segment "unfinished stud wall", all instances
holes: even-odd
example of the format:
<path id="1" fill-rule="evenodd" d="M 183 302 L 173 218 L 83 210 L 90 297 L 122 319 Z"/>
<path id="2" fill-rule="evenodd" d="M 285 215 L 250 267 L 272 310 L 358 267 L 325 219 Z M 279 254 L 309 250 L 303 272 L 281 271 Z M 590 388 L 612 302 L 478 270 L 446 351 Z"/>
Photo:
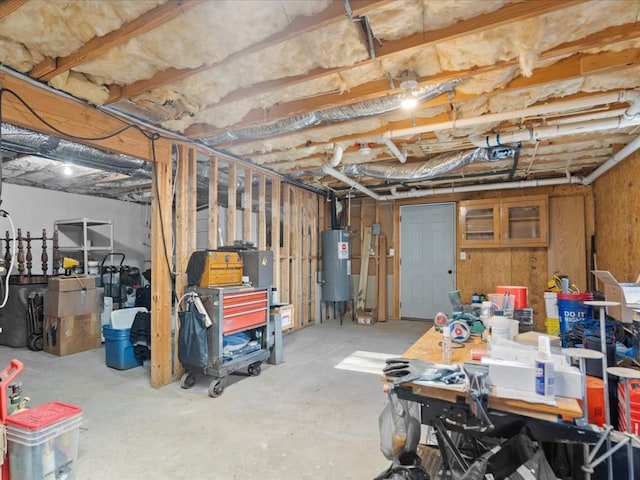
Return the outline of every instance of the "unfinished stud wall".
<path id="1" fill-rule="evenodd" d="M 318 228 L 325 215 L 319 211 L 319 197 L 316 193 L 282 182 L 280 178 L 229 160 L 212 157 L 201 151 L 209 166 L 209 208 L 200 212 L 199 228 L 207 231 L 195 232 L 195 212 L 192 219 L 184 209 L 195 211 L 195 203 L 188 203 L 188 198 L 195 199 L 195 166 L 177 170 L 185 173 L 179 177 L 176 232 L 177 238 L 188 238 L 193 245 L 187 252 L 180 248 L 180 268 L 185 269 L 190 254 L 197 248 L 215 249 L 223 245 L 231 245 L 235 242 L 252 243 L 260 250 L 272 250 L 274 259 L 273 268 L 273 286 L 278 289 L 279 302 L 293 304 L 293 329 L 314 322 L 316 318 L 316 272 L 318 268 Z M 195 158 L 195 151 L 185 146 L 180 146 L 178 159 L 182 165 Z M 184 287 L 184 280 L 176 285 Z M 196 247 L 196 237 L 201 238 Z"/>

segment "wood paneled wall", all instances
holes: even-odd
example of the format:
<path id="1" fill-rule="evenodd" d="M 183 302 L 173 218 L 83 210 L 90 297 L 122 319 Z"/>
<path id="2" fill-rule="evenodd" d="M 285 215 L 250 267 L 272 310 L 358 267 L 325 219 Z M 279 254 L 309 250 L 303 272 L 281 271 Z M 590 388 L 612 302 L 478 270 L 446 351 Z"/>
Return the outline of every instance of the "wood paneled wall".
<path id="1" fill-rule="evenodd" d="M 381 232 L 387 237 L 387 250 L 385 254 L 388 276 L 394 278 L 394 284 L 387 299 L 391 311 L 389 318 L 399 318 L 399 261 L 402 254 L 399 250 L 399 210 L 402 205 L 454 202 L 465 200 L 548 195 L 550 202 L 550 226 L 557 225 L 550 233 L 550 248 L 509 248 L 465 249 L 467 260 L 460 260 L 461 248 L 457 248 L 457 272 L 456 283 L 464 302 L 470 302 L 472 293 L 492 293 L 497 285 L 521 285 L 529 287 L 529 303 L 534 309 L 536 328 L 543 330 L 545 316 L 543 295 L 547 281 L 556 270 L 569 274 L 582 290 L 586 288 L 586 270 L 589 266 L 588 250 L 594 230 L 592 189 L 588 186 L 572 185 L 512 190 L 503 190 L 450 195 L 443 195 L 400 201 L 379 203 L 368 197 L 352 199 L 349 207 L 350 229 L 352 233 L 352 274 L 359 274 L 360 245 L 364 227 L 377 223 L 381 225 Z M 583 205 L 583 214 L 574 210 L 575 204 Z M 395 249 L 395 256 L 389 256 L 389 248 Z M 370 263 L 370 272 L 375 267 Z M 548 260 L 552 251 L 552 262 Z M 377 261 L 373 257 L 370 262 Z"/>
<path id="2" fill-rule="evenodd" d="M 638 207 L 640 203 L 640 152 L 636 152 L 596 180 L 593 186 L 595 209 L 596 241 L 596 256 L 598 269 L 610 271 L 619 282 L 635 282 L 640 272 L 640 211 Z M 603 288 L 600 283 L 599 288 Z"/>

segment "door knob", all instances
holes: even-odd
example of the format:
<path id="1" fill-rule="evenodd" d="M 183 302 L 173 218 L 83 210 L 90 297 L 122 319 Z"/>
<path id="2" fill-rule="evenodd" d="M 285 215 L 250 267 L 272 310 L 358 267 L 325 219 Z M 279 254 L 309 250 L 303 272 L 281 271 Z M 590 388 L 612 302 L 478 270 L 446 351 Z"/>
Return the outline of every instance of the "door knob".
<path id="1" fill-rule="evenodd" d="M 453 272 L 453 270 L 448 270 L 448 274 L 452 274 Z"/>

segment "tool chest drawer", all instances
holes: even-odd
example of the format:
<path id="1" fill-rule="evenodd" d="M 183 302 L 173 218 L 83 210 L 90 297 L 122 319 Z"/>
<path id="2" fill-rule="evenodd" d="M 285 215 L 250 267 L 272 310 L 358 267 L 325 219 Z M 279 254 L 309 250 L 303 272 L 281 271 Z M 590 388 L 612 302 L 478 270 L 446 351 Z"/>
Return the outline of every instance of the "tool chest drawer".
<path id="1" fill-rule="evenodd" d="M 223 335 L 225 335 L 260 326 L 266 324 L 268 317 L 268 302 L 266 290 L 258 290 L 260 291 L 225 293 L 222 297 L 222 313 Z"/>

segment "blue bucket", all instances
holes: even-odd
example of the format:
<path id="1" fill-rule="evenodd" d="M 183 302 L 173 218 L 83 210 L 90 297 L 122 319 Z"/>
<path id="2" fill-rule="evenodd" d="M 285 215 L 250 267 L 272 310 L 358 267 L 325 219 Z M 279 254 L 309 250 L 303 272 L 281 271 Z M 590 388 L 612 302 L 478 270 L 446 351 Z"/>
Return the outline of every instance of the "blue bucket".
<path id="1" fill-rule="evenodd" d="M 115 329 L 108 325 L 104 325 L 102 328 L 105 341 L 105 349 L 106 363 L 109 367 L 121 370 L 129 369 L 140 366 L 142 363 L 135 358 L 134 352 L 134 348 L 130 340 L 130 328 L 124 329 Z"/>
<path id="2" fill-rule="evenodd" d="M 567 347 L 568 343 L 566 337 L 576 325 L 592 320 L 592 306 L 584 304 L 584 301 L 589 301 L 593 299 L 593 294 L 589 292 L 577 294 L 567 294 L 559 293 L 557 296 L 557 302 L 560 325 L 560 334 L 563 347 Z"/>

